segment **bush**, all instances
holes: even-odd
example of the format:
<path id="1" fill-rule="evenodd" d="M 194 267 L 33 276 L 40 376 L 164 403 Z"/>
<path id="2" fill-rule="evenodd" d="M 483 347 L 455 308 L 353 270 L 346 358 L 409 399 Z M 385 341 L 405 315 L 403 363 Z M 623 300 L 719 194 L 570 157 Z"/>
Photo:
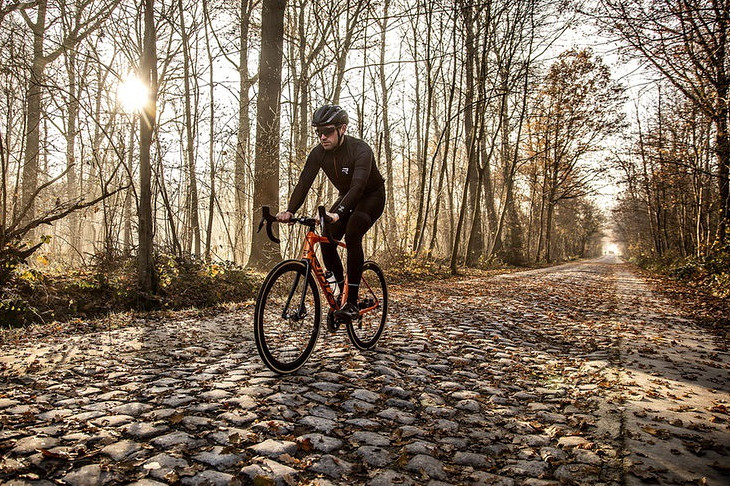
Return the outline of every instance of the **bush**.
<path id="1" fill-rule="evenodd" d="M 76 318 L 92 318 L 136 309 L 138 302 L 136 259 L 128 258 L 119 258 L 112 261 L 98 261 L 87 268 L 61 271 L 46 269 L 42 271 L 25 266 L 17 268 L 4 287 L 0 305 L 0 326 L 21 326 L 26 324 L 68 320 Z M 157 259 L 160 279 L 160 292 L 158 304 L 160 308 L 174 310 L 193 307 L 200 308 L 215 306 L 229 302 L 244 301 L 253 298 L 260 281 L 259 277 L 228 262 L 209 264 L 199 261 L 179 261 L 166 255 Z"/>
<path id="2" fill-rule="evenodd" d="M 0 323 L 11 323 L 16 322 L 22 324 L 32 322 L 34 314 L 26 301 L 19 298 L 10 298 L 4 297 L 0 302 Z"/>
<path id="3" fill-rule="evenodd" d="M 397 283 L 408 282 L 416 280 L 433 280 L 446 277 L 450 275 L 450 269 L 449 262 L 444 259 L 435 259 L 430 255 L 416 254 L 412 252 L 392 252 L 385 255 L 379 255 L 375 259 L 383 269 L 389 283 Z"/>
<path id="4" fill-rule="evenodd" d="M 643 268 L 666 275 L 698 288 L 714 296 L 724 298 L 730 297 L 730 242 L 724 245 L 713 249 L 707 256 L 682 258 L 675 255 L 667 255 L 660 257 L 643 254 L 634 257 L 632 261 Z"/>
<path id="5" fill-rule="evenodd" d="M 159 259 L 158 269 L 160 281 L 161 303 L 163 307 L 171 309 L 178 309 L 190 307 L 208 307 L 227 302 L 239 302 L 254 298 L 261 281 L 254 273 L 235 265 L 231 262 L 221 262 L 209 264 L 199 261 L 180 260 L 167 255 Z"/>
<path id="6" fill-rule="evenodd" d="M 723 245 L 723 246 L 706 257 L 702 261 L 702 265 L 706 273 L 707 284 L 713 294 L 719 297 L 725 298 L 730 297 L 730 240 Z"/>

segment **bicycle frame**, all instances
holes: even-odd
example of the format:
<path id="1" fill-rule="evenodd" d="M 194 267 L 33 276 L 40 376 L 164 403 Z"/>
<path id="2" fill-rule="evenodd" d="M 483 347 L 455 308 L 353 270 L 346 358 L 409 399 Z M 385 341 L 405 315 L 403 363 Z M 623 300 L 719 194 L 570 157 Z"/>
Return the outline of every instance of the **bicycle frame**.
<path id="1" fill-rule="evenodd" d="M 312 271 L 329 305 L 332 310 L 337 310 L 347 301 L 348 293 L 348 284 L 345 277 L 344 290 L 341 295 L 341 301 L 338 302 L 325 276 L 325 272 L 316 255 L 316 245 L 333 241 L 340 247 L 347 248 L 345 243 L 317 233 L 314 229 L 315 225 L 315 220 L 303 218 L 293 221 L 309 227 L 305 236 L 301 254 L 307 268 L 307 274 Z M 267 234 L 272 241 L 279 243 L 278 239 L 273 234 L 271 230 L 271 224 L 277 220 L 270 213 L 268 207 L 262 207 L 262 219 L 259 225 L 259 232 L 266 223 Z M 361 286 L 365 287 L 374 299 L 373 305 L 360 309 L 360 315 L 378 308 L 380 304 L 375 293 L 365 279 L 361 279 Z M 297 282 L 296 281 L 283 314 L 287 312 Z M 306 288 L 301 297 L 302 304 L 306 296 Z M 321 219 L 325 208 L 319 207 Z"/>
<path id="2" fill-rule="evenodd" d="M 261 359 L 268 368 L 278 374 L 289 374 L 299 369 L 307 362 L 319 340 L 323 309 L 326 313 L 326 324 L 330 333 L 335 333 L 343 324 L 350 340 L 356 348 L 365 351 L 374 349 L 386 326 L 388 306 L 388 289 L 382 269 L 373 261 L 364 261 L 360 289 L 362 293 L 356 304 L 359 314 L 347 312 L 345 316 L 338 316 L 336 311 L 348 301 L 348 286 L 343 287 L 342 300 L 335 297 L 338 290 L 325 276 L 325 269 L 320 263 L 317 253 L 317 244 L 325 244 L 327 249 L 347 248 L 346 244 L 334 238 L 325 222 L 330 221 L 324 207 L 319 206 L 319 219 L 305 217 L 289 218 L 288 222 L 306 226 L 307 230 L 302 241 L 300 258 L 287 259 L 274 266 L 267 275 L 259 291 L 254 312 L 254 340 Z M 278 221 L 267 206 L 263 206 L 259 231 L 265 223 L 268 237 L 276 243 L 281 243 L 271 226 Z M 322 309 L 321 291 L 330 308 Z"/>
<path id="3" fill-rule="evenodd" d="M 360 309 L 360 313 L 361 315 L 368 312 L 380 307 L 380 302 L 376 294 L 364 278 L 361 278 L 361 286 L 364 285 L 368 289 L 369 293 L 374 299 L 374 305 Z"/>
<path id="4" fill-rule="evenodd" d="M 328 303 L 332 309 L 339 309 L 342 302 L 346 302 L 347 294 L 347 281 L 345 281 L 344 291 L 340 302 L 337 302 L 324 274 L 325 272 L 316 255 L 316 245 L 322 243 L 330 243 L 330 238 L 320 235 L 310 229 L 305 236 L 302 252 L 302 259 L 306 261 L 309 271 L 313 272 L 316 279 Z M 346 244 L 338 240 L 337 245 L 346 249 Z"/>

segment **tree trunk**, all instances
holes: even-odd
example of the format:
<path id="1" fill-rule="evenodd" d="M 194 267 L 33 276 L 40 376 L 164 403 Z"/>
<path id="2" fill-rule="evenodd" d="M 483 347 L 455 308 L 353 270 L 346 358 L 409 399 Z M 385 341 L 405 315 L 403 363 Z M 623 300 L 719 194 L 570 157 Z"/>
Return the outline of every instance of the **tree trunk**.
<path id="1" fill-rule="evenodd" d="M 464 21 L 466 33 L 465 38 L 465 78 L 466 88 L 464 118 L 465 139 L 467 146 L 467 157 L 468 163 L 466 188 L 468 197 L 464 201 L 465 205 L 460 212 L 468 215 L 473 224 L 470 226 L 467 251 L 467 264 L 474 261 L 475 247 L 476 236 L 472 232 L 482 230 L 475 226 L 475 219 L 477 199 L 479 195 L 479 177 L 477 163 L 478 154 L 477 133 L 474 117 L 475 95 L 475 77 L 474 73 L 476 52 L 476 41 L 474 33 L 474 26 L 473 7 L 470 2 L 462 1 L 460 6 Z M 461 223 L 456 227 L 462 227 Z M 457 234 L 457 242 L 460 235 Z"/>
<path id="2" fill-rule="evenodd" d="M 389 90 L 387 86 L 385 69 L 386 39 L 389 18 L 388 16 L 390 0 L 384 0 L 383 11 L 383 18 L 381 28 L 380 39 L 381 43 L 380 48 L 379 82 L 382 94 L 383 141 L 383 149 L 385 156 L 386 202 L 387 239 L 391 242 L 399 241 L 398 232 L 398 227 L 396 222 L 393 181 L 393 156 L 392 143 L 390 133 L 390 126 L 388 104 L 389 106 Z"/>
<path id="3" fill-rule="evenodd" d="M 279 204 L 279 147 L 280 125 L 280 102 L 282 78 L 283 36 L 286 0 L 264 0 L 262 6 L 261 54 L 259 68 L 259 93 L 257 108 L 256 155 L 254 182 L 254 208 L 258 209 L 265 205 L 270 206 L 274 213 L 278 212 Z M 257 233 L 253 231 L 251 253 L 248 265 L 251 268 L 262 271 L 267 269 L 282 257 L 278 246 L 269 240 L 265 232 Z"/>
<path id="4" fill-rule="evenodd" d="M 507 106 L 508 100 L 508 85 L 505 73 L 503 88 L 504 94 L 501 107 L 501 114 L 503 118 L 502 127 L 502 139 L 503 179 L 505 195 L 504 207 L 501 214 L 495 241 L 501 241 L 501 234 L 504 230 L 504 243 L 503 252 L 506 263 L 520 265 L 524 263 L 524 255 L 522 245 L 523 234 L 514 194 L 514 180 L 517 171 L 519 156 L 518 146 L 510 147 L 509 136 L 509 123 Z M 523 74 L 524 78 L 521 105 L 517 127 L 517 144 L 520 140 L 527 110 L 527 99 L 529 91 L 528 60 Z"/>
<path id="5" fill-rule="evenodd" d="M 158 154 L 157 163 L 156 181 L 159 187 L 159 195 L 162 199 L 162 201 L 167 217 L 163 220 L 168 226 L 170 234 L 170 244 L 174 256 L 181 259 L 184 255 L 183 246 L 178 235 L 177 224 L 178 215 L 173 207 L 168 194 L 165 176 L 165 169 L 162 158 Z M 159 140 L 157 140 L 157 153 L 162 153 Z"/>
<path id="6" fill-rule="evenodd" d="M 245 259 L 246 252 L 244 243 L 246 230 L 250 221 L 247 208 L 247 188 L 249 160 L 250 125 L 249 109 L 250 107 L 249 92 L 253 83 L 248 71 L 248 49 L 250 21 L 252 6 L 252 0 L 241 0 L 240 7 L 240 29 L 241 33 L 240 38 L 241 46 L 239 56 L 239 99 L 237 145 L 235 160 L 234 179 L 234 185 L 235 213 L 233 259 L 235 263 L 242 263 Z"/>
<path id="7" fill-rule="evenodd" d="M 79 94 L 76 79 L 76 64 L 77 54 L 75 50 L 71 50 L 68 54 L 66 60 L 66 68 L 68 80 L 69 101 L 67 107 L 66 144 L 66 177 L 67 181 L 66 198 L 70 201 L 77 199 L 79 195 L 76 161 L 76 144 L 79 109 Z M 81 234 L 78 213 L 74 212 L 68 215 L 69 244 L 72 248 L 70 255 L 72 263 L 76 260 L 76 256 L 83 251 L 81 247 Z"/>
<path id="8" fill-rule="evenodd" d="M 452 274 L 457 274 L 458 266 L 458 255 L 462 231 L 467 214 L 468 199 L 470 183 L 471 171 L 467 171 L 466 180 L 465 180 L 463 189 L 461 203 L 457 225 L 454 234 L 454 239 L 450 261 L 450 269 Z M 470 153 L 474 151 L 475 138 L 471 137 L 469 146 L 467 146 L 467 152 Z"/>
<path id="9" fill-rule="evenodd" d="M 720 221 L 718 227 L 718 238 L 721 244 L 726 243 L 730 237 L 730 135 L 728 131 L 728 119 L 730 115 L 730 103 L 728 99 L 730 92 L 730 73 L 728 73 L 728 37 L 730 26 L 728 19 L 728 1 L 718 2 L 722 7 L 715 7 L 714 11 L 717 16 L 717 29 L 716 44 L 710 43 L 714 50 L 711 55 L 704 58 L 711 61 L 716 78 L 714 83 L 716 94 L 714 98 L 716 116 L 712 117 L 715 127 L 715 152 L 717 156 L 720 209 Z"/>
<path id="10" fill-rule="evenodd" d="M 209 150 L 208 154 L 210 175 L 210 187 L 204 257 L 206 262 L 210 264 L 212 257 L 212 244 L 213 222 L 215 213 L 216 195 L 216 174 L 215 153 L 214 149 L 215 141 L 215 88 L 214 61 L 211 48 L 209 28 L 213 28 L 210 22 L 208 6 L 208 0 L 203 0 L 205 41 L 209 73 L 209 94 L 210 98 L 209 115 Z"/>
<path id="11" fill-rule="evenodd" d="M 458 255 L 462 230 L 467 211 L 467 207 L 469 180 L 469 174 L 468 172 L 463 189 L 457 225 L 454 234 L 454 241 L 453 243 L 450 261 L 450 269 L 452 274 L 456 276 L 458 269 Z"/>
<path id="12" fill-rule="evenodd" d="M 189 175 L 188 209 L 193 257 L 201 257 L 201 241 L 199 215 L 198 211 L 199 205 L 196 171 L 194 141 L 195 143 L 195 124 L 193 120 L 191 80 L 191 69 L 189 39 L 185 24 L 182 0 L 178 0 L 182 44 L 183 66 L 184 100 L 184 106 L 186 146 L 184 152 L 186 160 L 186 168 Z"/>
<path id="13" fill-rule="evenodd" d="M 730 140 L 728 133 L 728 112 L 727 101 L 717 101 L 724 104 L 724 108 L 720 110 L 721 116 L 715 120 L 716 129 L 715 142 L 715 150 L 717 159 L 718 169 L 719 199 L 722 208 L 720 222 L 718 226 L 718 239 L 722 244 L 728 240 L 728 230 L 730 226 Z M 719 96 L 724 96 L 723 100 L 727 100 L 728 90 Z"/>
<path id="14" fill-rule="evenodd" d="M 439 179 L 435 195 L 436 195 L 431 240 L 429 244 L 429 252 L 433 253 L 436 246 L 439 228 L 439 219 L 444 188 L 445 181 L 448 171 L 448 157 L 450 148 L 452 121 L 454 117 L 452 113 L 454 102 L 454 97 L 456 89 L 457 71 L 454 66 L 451 79 L 448 99 L 445 113 L 448 118 L 443 130 L 445 135 L 445 143 L 441 167 L 439 174 Z"/>
<path id="15" fill-rule="evenodd" d="M 124 192 L 123 215 L 123 252 L 125 257 L 131 256 L 133 242 L 132 239 L 132 220 L 133 214 L 132 205 L 134 194 L 132 175 L 132 168 L 134 152 L 133 148 L 134 142 L 134 135 L 136 127 L 136 122 L 137 118 L 135 116 L 129 130 L 129 136 L 127 162 L 127 170 L 124 171 L 128 187 Z"/>
<path id="16" fill-rule="evenodd" d="M 355 3 L 354 9 L 350 7 L 350 3 L 346 1 L 346 29 L 345 36 L 341 44 L 336 47 L 337 58 L 336 59 L 334 86 L 332 95 L 330 98 L 332 104 L 338 105 L 340 101 L 342 86 L 347 65 L 347 57 L 355 39 L 355 30 L 360 25 L 362 18 L 362 13 L 369 2 L 360 0 Z"/>
<path id="17" fill-rule="evenodd" d="M 428 149 L 430 142 L 431 111 L 433 103 L 433 92 L 434 82 L 432 75 L 431 43 L 432 33 L 432 17 L 433 13 L 432 8 L 426 10 L 426 18 L 425 53 L 424 60 L 426 64 L 426 93 L 424 121 L 423 138 L 421 139 L 422 147 L 419 151 L 419 164 L 420 170 L 419 193 L 419 199 L 415 233 L 412 250 L 416 253 L 420 252 L 425 231 L 426 223 L 426 211 L 427 202 L 430 197 L 430 183 L 432 179 L 428 175 Z M 416 115 L 420 118 L 420 112 Z M 429 183 L 427 191 L 427 179 Z"/>
<path id="18" fill-rule="evenodd" d="M 542 181 L 540 199 L 540 203 L 538 223 L 538 238 L 536 252 L 536 262 L 545 260 L 545 250 L 546 230 L 545 217 L 546 207 L 549 200 L 548 189 L 550 184 L 549 181 L 548 156 L 544 155 L 542 164 L 543 168 L 542 175 Z M 548 149 L 547 135 L 545 135 L 544 149 L 546 153 Z"/>
<path id="19" fill-rule="evenodd" d="M 498 125 L 491 138 L 486 135 L 488 102 L 490 96 L 487 90 L 487 82 L 492 77 L 488 70 L 491 63 L 490 42 L 496 42 L 489 39 L 495 35 L 495 29 L 491 28 L 491 13 L 489 11 L 485 22 L 487 31 L 484 35 L 479 62 L 478 91 L 478 102 L 479 138 L 478 143 L 480 158 L 479 171 L 480 191 L 484 191 L 483 205 L 486 210 L 487 228 L 486 240 L 492 243 L 486 244 L 480 212 L 479 216 L 472 228 L 472 235 L 474 239 L 470 241 L 471 265 L 477 264 L 479 257 L 488 257 L 492 254 L 486 248 L 490 246 L 496 246 L 497 251 L 501 249 L 501 241 L 495 241 L 497 223 L 494 182 L 491 164 L 497 146 L 496 142 L 500 132 L 507 129 L 508 125 L 503 125 L 503 117 L 497 117 Z M 477 196 L 481 199 L 481 193 Z M 495 88 L 490 87 L 490 91 Z"/>
<path id="20" fill-rule="evenodd" d="M 44 82 L 45 68 L 48 62 L 43 54 L 46 24 L 47 0 L 39 0 L 35 24 L 30 25 L 33 36 L 33 58 L 30 72 L 27 96 L 27 114 L 22 186 L 21 209 L 21 221 L 27 222 L 35 218 L 35 204 L 36 190 L 38 186 L 38 174 L 40 170 L 39 156 L 40 152 L 40 134 L 42 94 L 42 86 Z M 32 232 L 27 235 L 32 237 Z"/>
<path id="21" fill-rule="evenodd" d="M 472 195 L 473 199 L 470 208 L 472 210 L 471 227 L 467 243 L 466 264 L 470 268 L 478 265 L 484 246 L 484 234 L 482 226 L 482 193 L 481 191 L 485 172 L 481 170 L 477 172 L 477 192 Z"/>
<path id="22" fill-rule="evenodd" d="M 294 108 L 295 114 L 295 121 L 294 125 L 295 137 L 295 155 L 297 164 L 302 164 L 302 168 L 307 155 L 309 136 L 311 128 L 310 124 L 309 77 L 309 67 L 310 61 L 307 57 L 305 48 L 307 44 L 304 40 L 306 38 L 305 23 L 305 9 L 303 5 L 299 10 L 298 29 L 300 42 L 298 44 L 298 53 L 301 72 L 293 81 L 295 92 L 295 98 L 298 94 L 298 115 L 296 107 Z"/>
<path id="23" fill-rule="evenodd" d="M 139 226 L 138 283 L 141 294 L 139 301 L 141 307 L 148 308 L 152 302 L 151 296 L 157 293 L 157 278 L 154 265 L 153 246 L 153 224 L 151 184 L 151 147 L 156 124 L 157 73 L 156 62 L 156 36 L 153 5 L 153 0 L 145 0 L 144 24 L 145 28 L 143 50 L 141 64 L 141 78 L 147 85 L 149 89 L 149 98 L 141 113 L 140 132 L 140 187 L 138 216 Z"/>

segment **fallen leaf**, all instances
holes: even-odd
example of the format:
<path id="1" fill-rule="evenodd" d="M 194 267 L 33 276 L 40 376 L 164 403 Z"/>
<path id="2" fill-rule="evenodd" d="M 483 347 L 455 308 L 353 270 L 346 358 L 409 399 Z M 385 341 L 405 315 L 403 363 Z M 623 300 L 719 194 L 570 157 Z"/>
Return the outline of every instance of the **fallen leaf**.
<path id="1" fill-rule="evenodd" d="M 314 448 L 313 444 L 309 438 L 308 438 L 301 440 L 297 441 L 297 443 L 300 449 L 305 452 L 311 452 Z"/>
<path id="2" fill-rule="evenodd" d="M 278 457 L 278 460 L 286 464 L 293 465 L 298 465 L 301 461 L 298 459 L 290 455 L 285 453 Z"/>
<path id="3" fill-rule="evenodd" d="M 180 480 L 180 476 L 174 469 L 163 476 L 163 480 L 164 479 L 170 483 L 174 484 L 179 482 Z"/>
<path id="4" fill-rule="evenodd" d="M 258 475 L 254 477 L 253 481 L 253 485 L 256 486 L 276 486 L 276 484 L 275 480 L 269 477 L 260 475 Z"/>
<path id="5" fill-rule="evenodd" d="M 709 412 L 725 414 L 730 414 L 730 413 L 727 406 L 723 404 L 716 404 L 709 408 Z"/>
<path id="6" fill-rule="evenodd" d="M 40 451 L 41 455 L 45 458 L 56 459 L 67 460 L 71 459 L 67 453 L 59 453 L 50 451 L 46 449 L 40 449 Z"/>
<path id="7" fill-rule="evenodd" d="M 646 433 L 664 440 L 671 438 L 671 433 L 664 429 L 660 429 L 649 426 L 643 426 L 640 428 L 646 432 Z"/>

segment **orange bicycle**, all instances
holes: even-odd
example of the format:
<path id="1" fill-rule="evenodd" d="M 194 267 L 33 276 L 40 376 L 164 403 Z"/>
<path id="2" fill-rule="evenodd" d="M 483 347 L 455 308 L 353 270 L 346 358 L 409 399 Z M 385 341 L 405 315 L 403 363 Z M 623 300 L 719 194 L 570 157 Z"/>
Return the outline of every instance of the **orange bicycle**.
<path id="1" fill-rule="evenodd" d="M 254 319 L 254 336 L 258 351 L 265 365 L 276 373 L 287 374 L 296 371 L 308 360 L 314 350 L 319 334 L 321 315 L 320 290 L 328 304 L 327 323 L 329 331 L 335 332 L 342 323 L 335 317 L 334 312 L 347 302 L 347 281 L 342 295 L 336 296 L 337 286 L 329 283 L 316 254 L 316 246 L 322 242 L 335 241 L 340 247 L 347 248 L 344 243 L 316 232 L 316 225 L 324 229 L 327 218 L 324 207 L 319 206 L 318 218 L 292 218 L 290 223 L 302 225 L 308 229 L 303 242 L 302 258 L 285 260 L 276 265 L 268 274 L 257 296 Z M 385 327 L 388 305 L 388 292 L 383 272 L 374 261 L 365 261 L 363 268 L 358 304 L 360 312 L 356 319 L 344 322 L 351 342 L 359 349 L 366 350 L 375 346 Z M 277 220 L 264 205 L 258 231 L 266 224 L 267 235 L 273 242 L 279 242 L 272 232 L 272 224 Z"/>

